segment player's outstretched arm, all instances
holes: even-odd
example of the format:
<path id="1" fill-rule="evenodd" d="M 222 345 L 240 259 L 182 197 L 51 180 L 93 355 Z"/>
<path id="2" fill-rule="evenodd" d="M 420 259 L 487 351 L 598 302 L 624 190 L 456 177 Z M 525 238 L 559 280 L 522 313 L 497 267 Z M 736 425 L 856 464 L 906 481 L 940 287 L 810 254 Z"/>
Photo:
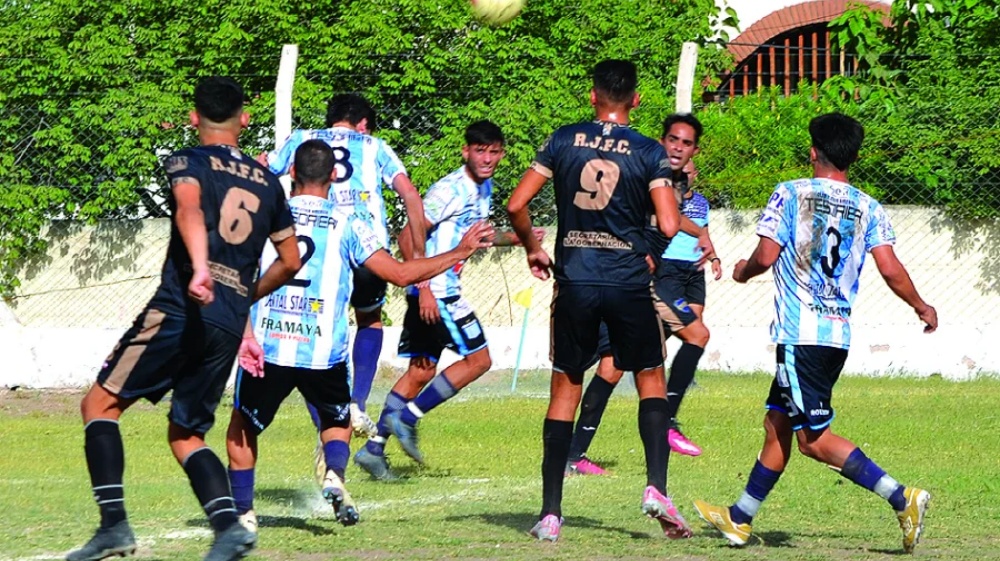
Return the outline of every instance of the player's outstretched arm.
<path id="1" fill-rule="evenodd" d="M 888 244 L 872 248 L 871 252 L 880 273 L 887 285 L 898 297 L 911 306 L 925 326 L 924 331 L 930 333 L 936 330 L 938 323 L 936 310 L 920 297 L 907 271 L 894 252 L 893 246 Z"/>
<path id="2" fill-rule="evenodd" d="M 249 316 L 248 318 L 237 354 L 238 365 L 255 377 L 263 377 L 264 373 L 264 351 L 256 340 Z"/>
<path id="3" fill-rule="evenodd" d="M 432 257 L 403 262 L 396 261 L 385 249 L 373 253 L 363 264 L 379 277 L 394 285 L 402 287 L 432 278 L 465 259 L 480 249 L 491 247 L 494 234 L 492 226 L 486 222 L 479 222 L 468 230 L 457 247 L 448 252 Z"/>
<path id="4" fill-rule="evenodd" d="M 549 178 L 530 168 L 524 175 L 513 192 L 507 206 L 508 215 L 515 233 L 525 249 L 530 270 L 535 277 L 544 280 L 549 278 L 552 262 L 550 258 L 541 245 L 541 240 L 536 237 L 528 209 L 528 205 L 546 183 Z"/>
<path id="5" fill-rule="evenodd" d="M 673 189 L 667 186 L 657 187 L 650 190 L 650 196 L 652 201 L 657 222 L 657 228 L 668 238 L 673 238 L 680 229 L 681 221 L 681 216 L 677 204 L 677 200 L 673 192 Z M 692 235 L 698 236 L 700 232 L 700 228 L 698 232 Z"/>
<path id="6" fill-rule="evenodd" d="M 256 285 L 254 296 L 255 301 L 260 299 L 269 294 L 293 278 L 302 266 L 298 245 L 298 238 L 292 235 L 274 244 L 278 257 L 261 276 Z"/>
<path id="7" fill-rule="evenodd" d="M 425 249 L 427 229 L 423 202 L 418 191 L 407 175 L 400 173 L 393 180 L 392 187 L 403 201 L 407 216 L 408 222 L 411 226 L 409 234 L 412 242 L 412 254 L 414 258 L 422 258 L 425 254 Z M 400 233 L 400 244 L 402 247 L 402 239 L 405 234 Z"/>
<path id="8" fill-rule="evenodd" d="M 210 304 L 214 299 L 214 285 L 208 266 L 208 237 L 204 215 L 201 205 L 201 187 L 195 183 L 180 182 L 171 187 L 177 206 L 174 219 L 192 264 L 193 275 L 188 287 L 188 297 L 203 306 Z"/>
<path id="9" fill-rule="evenodd" d="M 493 245 L 495 247 L 501 247 L 518 246 L 522 245 L 516 233 L 512 231 L 504 231 L 502 232 L 497 232 Z M 532 227 L 532 232 L 536 239 L 540 242 L 544 241 L 545 229 L 540 227 Z"/>
<path id="10" fill-rule="evenodd" d="M 745 283 L 750 279 L 766 272 L 777 260 L 782 248 L 777 242 L 767 237 L 761 236 L 758 245 L 748 259 L 741 260 L 734 266 L 733 279 L 740 283 Z"/>

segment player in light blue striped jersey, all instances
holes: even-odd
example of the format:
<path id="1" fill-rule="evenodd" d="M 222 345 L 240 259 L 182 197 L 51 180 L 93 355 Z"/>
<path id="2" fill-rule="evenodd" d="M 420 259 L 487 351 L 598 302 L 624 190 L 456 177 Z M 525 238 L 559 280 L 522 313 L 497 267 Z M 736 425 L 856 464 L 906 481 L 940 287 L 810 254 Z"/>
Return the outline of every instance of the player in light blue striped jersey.
<path id="1" fill-rule="evenodd" d="M 399 356 L 411 358 L 408 370 L 396 383 L 387 397 L 378 422 L 378 434 L 356 453 L 355 462 L 377 479 L 393 478 L 384 455 L 385 439 L 392 433 L 397 436 L 403 449 L 418 462 L 422 462 L 422 455 L 417 447 L 415 427 L 419 418 L 452 397 L 487 371 L 492 366 L 485 335 L 469 303 L 462 297 L 460 279 L 462 262 L 427 282 L 407 288 L 408 305 L 399 346 Z M 504 137 L 499 127 L 488 121 L 479 121 L 467 126 L 462 154 L 464 165 L 434 184 L 425 195 L 425 227 L 428 232 L 427 255 L 437 255 L 452 249 L 472 225 L 489 217 L 492 197 L 492 176 L 504 153 Z M 463 357 L 435 377 L 437 363 L 445 347 Z M 514 245 L 518 239 L 510 231 L 498 236 L 493 245 Z M 413 251 L 406 243 L 412 222 L 405 227 L 400 239 L 404 258 Z M 540 238 L 544 232 L 538 228 L 534 234 Z"/>
<path id="2" fill-rule="evenodd" d="M 775 304 L 776 314 L 770 331 L 776 344 L 777 370 L 766 405 L 764 445 L 741 498 L 729 508 L 713 506 L 698 500 L 695 504 L 701 517 L 720 530 L 733 545 L 744 545 L 750 537 L 752 519 L 789 462 L 793 433 L 803 454 L 839 471 L 843 477 L 885 498 L 895 511 L 903 534 L 903 551 L 912 552 L 921 534 L 929 492 L 899 484 L 850 441 L 834 433 L 830 427 L 833 420 L 832 391 L 844 365 L 850 344 L 850 317 L 865 256 L 870 252 L 882 277 L 893 292 L 913 308 L 928 334 L 937 328 L 937 312 L 919 296 L 907 272 L 894 253 L 895 234 L 883 207 L 874 199 L 847 182 L 847 168 L 856 160 L 864 135 L 862 125 L 850 117 L 835 113 L 817 117 L 811 121 L 813 177 L 777 185 L 756 228 L 761 240 L 749 259 L 737 262 L 732 278 L 742 284 L 772 268 L 776 289 Z"/>
<path id="3" fill-rule="evenodd" d="M 338 179 L 331 186 L 329 198 L 341 208 L 370 222 L 380 244 L 389 248 L 386 208 L 382 190 L 383 183 L 392 187 L 402 200 L 411 224 L 423 215 L 423 206 L 418 192 L 411 182 L 403 165 L 392 149 L 382 140 L 367 134 L 375 129 L 375 111 L 365 99 L 355 94 L 341 94 L 332 98 L 328 105 L 324 130 L 295 130 L 279 149 L 265 155 L 266 163 L 275 174 L 280 175 L 288 172 L 297 147 L 309 139 L 319 139 L 333 148 Z M 357 328 L 353 349 L 353 376 L 352 401 L 356 406 L 351 409 L 355 430 L 360 434 L 367 434 L 375 428 L 364 412 L 378 364 L 383 338 L 381 314 L 386 292 L 386 283 L 363 266 L 355 272 L 351 306 L 355 309 Z M 412 228 L 415 235 L 414 256 L 423 257 L 425 232 L 421 223 Z M 319 422 L 313 410 L 314 423 Z"/>
<path id="4" fill-rule="evenodd" d="M 351 394 L 346 363 L 348 356 L 348 323 L 346 311 L 352 291 L 353 271 L 365 265 L 377 276 L 401 287 L 434 276 L 469 257 L 477 248 L 490 246 L 491 229 L 485 221 L 470 225 L 464 238 L 436 257 L 399 263 L 390 255 L 368 222 L 344 211 L 327 197 L 331 180 L 335 177 L 335 152 L 321 140 L 308 140 L 297 147 L 291 174 L 296 183 L 289 203 L 296 225 L 303 266 L 294 279 L 254 306 L 241 351 L 233 411 L 226 439 L 230 460 L 230 479 L 240 520 L 254 529 L 257 522 L 252 510 L 254 472 L 258 436 L 272 421 L 282 401 L 296 388 L 318 412 L 321 443 L 327 468 L 323 482 L 323 495 L 335 509 L 338 520 L 345 525 L 355 524 L 360 517 L 343 484 L 351 432 Z M 266 249 L 261 258 L 262 267 L 275 259 L 274 252 Z"/>

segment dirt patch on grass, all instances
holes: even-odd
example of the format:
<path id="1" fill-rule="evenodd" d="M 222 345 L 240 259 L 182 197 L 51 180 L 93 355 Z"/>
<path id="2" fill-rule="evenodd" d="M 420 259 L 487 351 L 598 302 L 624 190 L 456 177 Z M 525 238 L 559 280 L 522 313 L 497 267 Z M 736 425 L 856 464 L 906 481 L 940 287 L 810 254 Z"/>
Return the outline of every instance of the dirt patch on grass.
<path id="1" fill-rule="evenodd" d="M 31 416 L 61 416 L 78 411 L 80 401 L 86 391 L 80 388 L 66 389 L 48 389 L 44 390 L 30 389 L 18 389 L 0 388 L 0 417 L 7 418 Z"/>

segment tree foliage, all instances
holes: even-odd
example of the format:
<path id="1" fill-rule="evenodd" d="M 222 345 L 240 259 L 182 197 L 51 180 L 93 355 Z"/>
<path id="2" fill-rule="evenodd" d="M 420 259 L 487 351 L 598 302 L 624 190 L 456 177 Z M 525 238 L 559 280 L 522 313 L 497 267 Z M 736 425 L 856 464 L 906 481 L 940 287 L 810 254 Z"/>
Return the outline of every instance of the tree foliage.
<path id="1" fill-rule="evenodd" d="M 256 124 L 242 141 L 249 152 L 273 145 L 274 83 L 282 44 L 299 44 L 300 57 L 295 89 L 295 120 L 302 126 L 320 126 L 326 99 L 335 92 L 364 93 L 379 110 L 382 134 L 399 153 L 422 189 L 458 165 L 462 130 L 472 119 L 489 118 L 499 123 L 509 137 L 509 155 L 497 182 L 509 188 L 529 162 L 536 147 L 556 125 L 587 116 L 587 71 L 599 58 L 626 57 L 639 64 L 644 105 L 636 114 L 639 129 L 654 135 L 661 116 L 672 108 L 677 60 L 682 42 L 711 36 L 710 15 L 717 13 L 712 0 L 661 2 L 606 0 L 532 0 L 518 19 L 502 28 L 484 27 L 472 19 L 465 0 L 325 0 L 307 3 L 284 0 L 209 0 L 194 4 L 177 0 L 45 0 L 0 3 L 0 179 L 6 184 L 0 196 L 0 292 L 9 292 L 16 284 L 13 265 L 40 247 L 39 227 L 52 217 L 86 220 L 163 216 L 163 184 L 157 163 L 169 151 L 196 142 L 186 118 L 196 77 L 217 74 L 235 76 L 247 89 Z M 701 75 L 713 76 L 724 66 L 725 56 L 714 48 L 701 56 Z"/>

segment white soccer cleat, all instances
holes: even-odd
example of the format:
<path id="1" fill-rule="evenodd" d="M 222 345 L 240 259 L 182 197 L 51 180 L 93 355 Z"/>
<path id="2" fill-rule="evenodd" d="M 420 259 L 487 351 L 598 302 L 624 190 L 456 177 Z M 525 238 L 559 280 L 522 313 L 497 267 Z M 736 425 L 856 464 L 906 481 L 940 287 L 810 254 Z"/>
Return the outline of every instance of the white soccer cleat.
<path id="1" fill-rule="evenodd" d="M 378 435 L 378 431 L 377 424 L 355 403 L 351 403 L 349 407 L 352 427 L 355 436 L 366 438 L 371 438 Z"/>
<path id="2" fill-rule="evenodd" d="M 258 534 L 258 521 L 254 511 L 252 509 L 238 516 L 238 520 L 239 524 L 248 531 L 255 534 Z"/>

